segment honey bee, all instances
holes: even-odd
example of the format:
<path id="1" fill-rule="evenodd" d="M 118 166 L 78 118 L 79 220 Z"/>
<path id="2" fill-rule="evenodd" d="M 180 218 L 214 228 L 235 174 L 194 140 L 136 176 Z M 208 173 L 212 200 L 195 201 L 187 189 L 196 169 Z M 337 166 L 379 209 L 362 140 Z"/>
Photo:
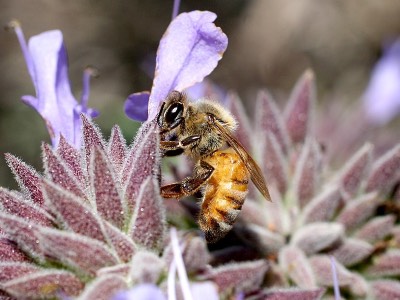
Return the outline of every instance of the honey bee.
<path id="1" fill-rule="evenodd" d="M 166 185 L 161 187 L 161 195 L 165 198 L 180 198 L 195 194 L 199 190 L 203 194 L 198 222 L 200 227 L 205 234 L 207 242 L 212 243 L 217 241 L 230 231 L 241 209 L 247 194 L 250 178 L 263 196 L 270 201 L 270 195 L 260 168 L 240 143 L 232 134 L 237 127 L 237 122 L 230 112 L 217 103 L 206 99 L 201 99 L 197 101 L 189 102 L 185 94 L 174 90 L 168 96 L 161 106 L 157 119 L 160 135 L 160 146 L 166 156 L 178 155 L 183 153 L 194 160 L 195 164 L 192 176 L 186 178 L 180 182 Z"/>

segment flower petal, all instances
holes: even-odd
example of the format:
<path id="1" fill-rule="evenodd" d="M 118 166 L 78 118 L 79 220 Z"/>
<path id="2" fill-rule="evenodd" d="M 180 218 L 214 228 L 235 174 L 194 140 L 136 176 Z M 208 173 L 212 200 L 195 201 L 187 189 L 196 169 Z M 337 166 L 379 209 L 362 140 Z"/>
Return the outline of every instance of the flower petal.
<path id="1" fill-rule="evenodd" d="M 111 300 L 131 300 L 135 299 L 148 300 L 166 300 L 166 298 L 160 289 L 156 286 L 152 284 L 140 284 L 142 285 L 138 285 L 131 289 L 127 291 L 119 293 Z"/>
<path id="2" fill-rule="evenodd" d="M 170 24 L 160 43 L 158 50 L 157 57 L 155 76 L 149 101 L 148 114 L 148 119 L 151 120 L 156 116 L 160 102 L 163 101 L 172 90 L 182 91 L 195 83 L 202 81 L 204 77 L 211 73 L 216 66 L 227 46 L 227 37 L 213 22 L 216 18 L 216 14 L 206 11 L 194 11 L 187 13 L 183 13 L 176 17 Z"/>
<path id="3" fill-rule="evenodd" d="M 148 108 L 150 93 L 148 92 L 139 92 L 141 93 L 136 93 L 129 95 L 124 105 L 124 111 L 127 116 L 132 119 L 135 120 L 142 122 L 146 121 L 148 118 Z"/>
<path id="4" fill-rule="evenodd" d="M 75 135 L 74 109 L 77 103 L 71 92 L 68 76 L 67 56 L 65 47 L 63 43 L 63 37 L 61 31 L 56 30 L 41 33 L 33 37 L 29 41 L 29 48 L 34 66 L 35 79 L 34 83 L 38 100 L 37 104 L 35 108 L 45 120 L 49 130 L 53 145 L 57 146 L 60 132 L 71 144 L 78 145 L 81 141 Z"/>

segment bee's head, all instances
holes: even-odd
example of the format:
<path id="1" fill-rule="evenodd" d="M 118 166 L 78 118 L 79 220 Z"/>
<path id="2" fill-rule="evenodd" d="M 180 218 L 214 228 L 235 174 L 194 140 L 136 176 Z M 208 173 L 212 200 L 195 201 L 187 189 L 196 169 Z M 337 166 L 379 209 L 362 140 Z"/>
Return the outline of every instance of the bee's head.
<path id="1" fill-rule="evenodd" d="M 157 123 L 160 128 L 160 133 L 166 133 L 172 130 L 180 125 L 184 120 L 184 116 L 187 99 L 185 94 L 177 91 L 172 91 L 168 96 L 166 100 L 162 104 L 159 113 L 157 117 Z"/>

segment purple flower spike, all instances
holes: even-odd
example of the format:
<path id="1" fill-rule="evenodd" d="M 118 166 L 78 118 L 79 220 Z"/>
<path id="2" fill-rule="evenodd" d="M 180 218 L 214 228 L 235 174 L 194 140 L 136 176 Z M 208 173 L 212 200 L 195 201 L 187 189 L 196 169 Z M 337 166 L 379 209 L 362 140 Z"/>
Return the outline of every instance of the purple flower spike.
<path id="1" fill-rule="evenodd" d="M 68 73 L 67 53 L 63 41 L 63 37 L 61 31 L 57 30 L 47 31 L 32 37 L 27 46 L 22 30 L 17 22 L 13 22 L 9 25 L 14 28 L 22 49 L 26 62 L 28 70 L 35 88 L 36 96 L 23 96 L 22 100 L 33 108 L 41 115 L 45 122 L 49 132 L 53 147 L 57 147 L 60 138 L 60 134 L 72 145 L 79 149 L 81 141 L 81 121 L 79 115 L 83 113 L 91 117 L 95 117 L 99 114 L 87 106 L 87 98 L 83 103 L 78 104 L 71 91 Z M 84 97 L 88 96 L 88 80 L 87 78 Z"/>
<path id="2" fill-rule="evenodd" d="M 125 112 L 130 118 L 141 121 L 146 120 L 146 116 L 143 107 L 148 107 L 148 112 L 147 119 L 153 120 L 157 113 L 160 104 L 172 90 L 176 90 L 181 91 L 204 79 L 209 74 L 213 71 L 225 50 L 228 42 L 226 35 L 213 22 L 216 18 L 216 14 L 206 11 L 194 11 L 187 13 L 183 13 L 179 15 L 172 21 L 160 42 L 157 54 L 155 76 L 152 89 L 147 103 L 142 93 L 130 95 L 125 106 Z"/>
<path id="3" fill-rule="evenodd" d="M 372 72 L 369 84 L 364 95 L 364 105 L 369 121 L 378 125 L 384 125 L 400 113 L 400 38 L 385 49 L 383 57 L 377 62 Z"/>

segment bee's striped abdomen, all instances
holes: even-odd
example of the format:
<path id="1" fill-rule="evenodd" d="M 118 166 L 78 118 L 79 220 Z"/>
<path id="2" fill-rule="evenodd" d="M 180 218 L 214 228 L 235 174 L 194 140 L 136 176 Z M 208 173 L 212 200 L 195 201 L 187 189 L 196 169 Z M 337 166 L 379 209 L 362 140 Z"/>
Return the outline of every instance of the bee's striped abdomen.
<path id="1" fill-rule="evenodd" d="M 230 149 L 215 152 L 204 160 L 215 168 L 214 172 L 206 185 L 200 211 L 199 222 L 200 227 L 205 233 L 206 238 L 208 242 L 214 242 L 223 237 L 232 227 L 241 209 L 248 191 L 249 174 L 244 164 L 236 152 Z"/>

